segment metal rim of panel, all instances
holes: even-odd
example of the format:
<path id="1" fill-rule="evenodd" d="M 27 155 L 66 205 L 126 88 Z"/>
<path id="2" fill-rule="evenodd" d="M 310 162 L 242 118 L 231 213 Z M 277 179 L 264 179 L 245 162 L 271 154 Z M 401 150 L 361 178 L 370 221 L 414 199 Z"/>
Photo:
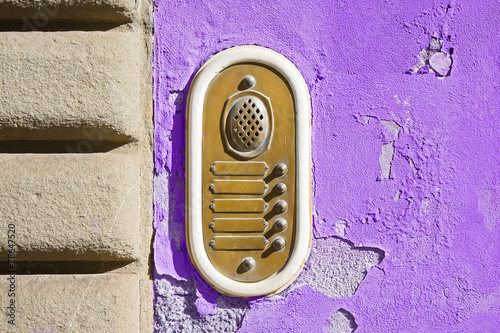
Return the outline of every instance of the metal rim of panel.
<path id="1" fill-rule="evenodd" d="M 191 85 L 187 103 L 187 148 L 186 157 L 187 161 L 186 186 L 186 232 L 188 240 L 188 247 L 193 265 L 197 268 L 205 280 L 222 293 L 229 295 L 248 297 L 273 294 L 282 290 L 291 283 L 300 272 L 309 254 L 310 248 L 312 223 L 311 216 L 311 110 L 309 93 L 304 79 L 299 71 L 292 62 L 280 54 L 267 48 L 256 46 L 238 46 L 217 53 L 204 64 L 196 74 Z M 296 230 L 293 249 L 287 262 L 283 268 L 274 275 L 264 280 L 256 282 L 239 282 L 231 279 L 222 274 L 212 265 L 204 248 L 203 241 L 202 218 L 202 170 L 201 166 L 202 152 L 202 130 L 203 106 L 206 92 L 211 82 L 221 71 L 230 66 L 245 63 L 254 63 L 270 67 L 279 73 L 289 85 L 293 96 L 295 107 L 296 133 Z"/>

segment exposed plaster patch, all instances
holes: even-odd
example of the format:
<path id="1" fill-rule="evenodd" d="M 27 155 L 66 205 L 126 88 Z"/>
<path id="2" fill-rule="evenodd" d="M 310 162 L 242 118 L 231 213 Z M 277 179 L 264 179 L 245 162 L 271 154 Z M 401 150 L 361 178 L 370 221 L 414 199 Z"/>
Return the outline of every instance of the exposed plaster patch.
<path id="1" fill-rule="evenodd" d="M 382 145 L 382 149 L 381 154 L 379 157 L 379 161 L 381 169 L 381 177 L 384 178 L 389 179 L 391 175 L 391 169 L 394 153 L 394 142 L 389 142 L 391 143 L 384 144 Z"/>
<path id="2" fill-rule="evenodd" d="M 353 315 L 348 311 L 342 308 L 341 308 L 330 316 L 330 322 L 328 328 L 330 333 L 351 333 L 356 330 L 358 326 Z"/>
<path id="3" fill-rule="evenodd" d="M 161 279 L 157 279 L 154 284 L 157 295 L 155 302 L 155 315 L 157 319 L 155 323 L 155 332 L 159 333 L 168 332 L 236 332 L 241 326 L 245 314 L 248 310 L 248 302 L 244 299 L 226 296 L 219 294 L 217 298 L 217 308 L 214 313 L 203 317 L 199 314 L 195 304 L 197 300 L 196 291 L 196 283 L 194 280 L 188 281 L 177 281 L 168 277 Z"/>
<path id="4" fill-rule="evenodd" d="M 401 190 L 398 190 L 396 194 L 393 199 L 395 200 L 393 201 L 398 201 L 400 199 L 402 192 Z"/>
<path id="5" fill-rule="evenodd" d="M 368 271 L 374 266 L 380 263 L 385 258 L 385 252 L 379 248 L 359 247 L 355 247 L 353 243 L 337 237 L 322 239 L 317 239 L 313 244 L 310 257 L 306 263 L 304 269 L 290 289 L 296 288 L 301 284 L 306 283 L 313 289 L 331 297 L 352 296 L 355 292 L 365 277 Z"/>
<path id="6" fill-rule="evenodd" d="M 379 162 L 381 170 L 381 178 L 390 179 L 391 177 L 391 169 L 394 156 L 395 146 L 395 140 L 399 139 L 400 133 L 403 128 L 399 123 L 393 120 L 380 119 L 377 117 L 369 115 L 363 115 L 365 116 L 355 117 L 360 121 L 361 117 L 366 125 L 373 124 L 381 124 L 384 130 L 381 135 L 383 144 L 381 148 L 381 153 L 379 156 Z M 409 106 L 409 102 L 404 100 L 404 107 Z M 399 96 L 395 95 L 394 98 L 397 98 L 397 103 L 400 104 Z"/>
<path id="7" fill-rule="evenodd" d="M 323 219 L 315 219 L 313 223 L 313 234 L 315 238 L 324 238 L 337 236 L 338 237 L 344 238 L 345 234 L 345 231 L 348 226 L 348 222 L 344 220 L 338 220 L 334 222 L 327 221 Z"/>
<path id="8" fill-rule="evenodd" d="M 430 69 L 434 71 L 437 75 L 442 77 L 447 76 L 448 76 L 451 70 L 452 64 L 452 59 L 450 54 L 447 54 L 442 52 L 438 52 L 434 54 L 429 58 L 429 63 Z"/>
<path id="9" fill-rule="evenodd" d="M 386 130 L 390 132 L 393 136 L 393 140 L 395 140 L 399 138 L 399 134 L 402 129 L 402 125 L 401 127 L 396 121 L 388 120 L 381 119 L 380 122 Z"/>
<path id="10" fill-rule="evenodd" d="M 435 37 L 432 37 L 427 47 L 422 48 L 418 56 L 417 55 L 418 61 L 411 69 L 410 72 L 412 74 L 426 74 L 430 72 L 435 73 L 440 76 L 445 76 L 450 72 L 451 68 L 451 56 L 442 52 L 441 51 L 443 44 L 443 40 Z M 434 57 L 437 54 L 437 58 L 432 62 L 435 66 L 441 63 L 437 60 L 444 57 L 449 56 L 450 62 L 448 68 L 441 68 L 443 66 L 439 66 L 441 71 L 437 73 L 430 63 L 430 59 Z M 445 74 L 439 74 L 443 72 Z"/>
<path id="11" fill-rule="evenodd" d="M 421 74 L 433 73 L 437 76 L 441 78 L 452 75 L 451 73 L 453 62 L 452 56 L 454 49 L 450 47 L 446 50 L 443 49 L 443 41 L 445 37 L 449 41 L 451 37 L 448 33 L 449 22 L 452 20 L 455 5 L 455 1 L 452 0 L 446 8 L 443 16 L 436 28 L 427 47 L 422 48 L 418 56 L 417 55 L 418 61 L 409 71 L 409 73 L 414 74 L 416 73 Z"/>
<path id="12" fill-rule="evenodd" d="M 343 238 L 345 235 L 345 229 L 347 226 L 347 222 L 343 220 L 339 220 L 335 222 L 335 231 L 337 235 L 338 236 Z"/>

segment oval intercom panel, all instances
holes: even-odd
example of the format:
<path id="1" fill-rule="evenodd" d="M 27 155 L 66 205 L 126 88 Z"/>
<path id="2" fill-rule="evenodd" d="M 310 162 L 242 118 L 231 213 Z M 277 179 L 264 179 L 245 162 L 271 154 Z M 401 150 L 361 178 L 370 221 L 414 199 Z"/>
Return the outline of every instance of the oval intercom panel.
<path id="1" fill-rule="evenodd" d="M 311 238 L 311 169 L 310 100 L 306 84 L 298 69 L 285 57 L 266 48 L 254 46 L 240 46 L 220 52 L 205 63 L 195 76 L 191 85 L 187 105 L 187 175 L 186 179 L 187 199 L 186 231 L 188 247 L 192 262 L 206 281 L 216 289 L 228 295 L 247 297 L 277 293 L 293 281 L 300 271 L 309 253 Z"/>

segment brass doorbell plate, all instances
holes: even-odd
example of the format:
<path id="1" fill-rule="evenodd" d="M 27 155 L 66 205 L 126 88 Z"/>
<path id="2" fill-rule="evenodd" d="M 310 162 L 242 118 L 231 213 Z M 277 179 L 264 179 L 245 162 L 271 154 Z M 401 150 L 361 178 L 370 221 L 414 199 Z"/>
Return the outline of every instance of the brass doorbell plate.
<path id="1" fill-rule="evenodd" d="M 197 73 L 190 88 L 187 113 L 187 214 L 186 229 L 191 260 L 206 280 L 216 289 L 226 294 L 248 297 L 275 293 L 288 285 L 298 274 L 309 253 L 311 233 L 310 164 L 310 103 L 307 88 L 301 75 L 290 61 L 273 51 L 256 46 L 242 46 L 221 52 L 209 60 Z"/>

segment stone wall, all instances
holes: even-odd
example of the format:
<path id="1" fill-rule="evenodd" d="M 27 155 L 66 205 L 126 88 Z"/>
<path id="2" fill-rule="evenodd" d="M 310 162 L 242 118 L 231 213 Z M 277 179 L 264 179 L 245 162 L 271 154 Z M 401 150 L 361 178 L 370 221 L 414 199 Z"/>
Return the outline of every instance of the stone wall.
<path id="1" fill-rule="evenodd" d="M 152 331 L 152 293 L 149 262 L 151 238 L 152 107 L 151 102 L 151 5 L 146 1 L 34 1 L 0 0 L 0 281 L 0 306 L 3 312 L 0 328 L 2 332 L 145 332 Z"/>

